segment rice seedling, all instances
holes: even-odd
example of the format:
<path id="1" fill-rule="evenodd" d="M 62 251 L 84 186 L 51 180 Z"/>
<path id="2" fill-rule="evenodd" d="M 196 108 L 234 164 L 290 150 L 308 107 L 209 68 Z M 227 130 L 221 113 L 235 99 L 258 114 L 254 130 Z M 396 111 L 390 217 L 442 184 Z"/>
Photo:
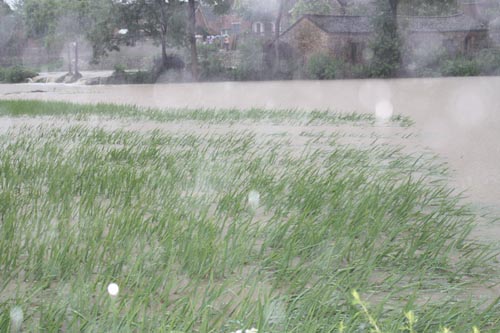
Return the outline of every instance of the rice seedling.
<path id="1" fill-rule="evenodd" d="M 282 135 L 257 135 L 251 131 L 202 132 L 148 131 L 143 132 L 88 126 L 84 122 L 64 126 L 30 125 L 10 128 L 0 134 L 0 331 L 39 332 L 396 332 L 499 332 L 500 304 L 494 297 L 482 299 L 470 294 L 472 286 L 495 283 L 495 253 L 487 245 L 469 238 L 478 214 L 447 186 L 447 170 L 434 155 L 409 155 L 397 145 L 379 144 L 352 145 L 329 133 L 303 136 L 304 144 L 298 145 Z M 232 110 L 162 111 L 108 105 L 84 106 L 61 103 L 1 101 L 0 113 L 5 116 L 37 116 L 70 117 L 94 115 L 100 119 L 115 118 L 147 119 L 157 121 L 197 121 L 217 124 L 230 122 L 305 121 L 314 124 L 335 124 L 371 124 L 373 117 L 318 112 L 306 117 L 299 111 Z M 407 126 L 411 121 L 396 117 L 392 126 Z"/>
<path id="2" fill-rule="evenodd" d="M 87 120 L 92 116 L 99 116 L 104 117 L 142 119 L 163 122 L 186 121 L 194 121 L 212 124 L 229 123 L 254 122 L 265 121 L 278 124 L 285 122 L 312 124 L 330 124 L 347 123 L 354 125 L 367 123 L 374 124 L 376 120 L 374 115 L 354 113 L 341 113 L 329 111 L 319 111 L 307 112 L 299 110 L 278 110 L 250 109 L 246 110 L 228 109 L 221 110 L 209 109 L 173 109 L 168 111 L 151 108 L 142 108 L 130 105 L 99 104 L 93 105 L 76 104 L 63 102 L 48 102 L 40 103 L 36 101 L 22 100 L 2 100 L 0 104 L 0 116 L 20 117 L 25 116 L 48 116 L 69 117 L 73 119 Z M 406 127 L 411 126 L 413 122 L 408 116 L 396 115 L 390 119 L 395 124 Z"/>

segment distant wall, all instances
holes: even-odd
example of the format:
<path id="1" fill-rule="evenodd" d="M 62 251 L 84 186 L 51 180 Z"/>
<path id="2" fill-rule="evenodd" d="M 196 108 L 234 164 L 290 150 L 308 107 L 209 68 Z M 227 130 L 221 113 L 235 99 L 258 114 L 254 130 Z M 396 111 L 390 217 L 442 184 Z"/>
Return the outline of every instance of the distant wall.
<path id="1" fill-rule="evenodd" d="M 304 19 L 299 22 L 291 29 L 282 36 L 281 40 L 297 50 L 302 57 L 302 60 L 305 64 L 311 56 L 318 53 L 328 53 L 334 56 L 335 50 L 332 46 L 332 41 L 329 34 L 319 28 L 308 20 Z"/>
<path id="2" fill-rule="evenodd" d="M 367 61 L 364 56 L 364 52 L 369 45 L 371 38 L 370 34 L 364 33 L 358 33 L 354 34 L 350 33 L 343 34 L 335 34 L 329 36 L 329 48 L 333 51 L 333 55 L 348 62 L 355 63 L 363 63 Z"/>
<path id="3" fill-rule="evenodd" d="M 488 46 L 488 31 L 457 31 L 455 32 L 413 32 L 405 34 L 404 38 L 405 46 L 405 50 L 403 56 L 403 64 L 408 64 L 413 63 L 425 65 L 433 62 L 440 56 L 444 54 L 449 56 L 458 55 L 469 54 L 480 49 Z"/>

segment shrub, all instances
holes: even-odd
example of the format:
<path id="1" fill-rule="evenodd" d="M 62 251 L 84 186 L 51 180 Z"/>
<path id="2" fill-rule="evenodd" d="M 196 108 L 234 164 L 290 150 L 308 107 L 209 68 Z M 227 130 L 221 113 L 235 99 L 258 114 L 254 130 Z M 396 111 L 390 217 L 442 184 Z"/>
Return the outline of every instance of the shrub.
<path id="1" fill-rule="evenodd" d="M 19 83 L 26 82 L 27 78 L 32 78 L 38 75 L 38 73 L 30 69 L 25 68 L 20 66 L 15 66 L 13 67 L 0 69 L 0 80 L 9 83 Z"/>
<path id="2" fill-rule="evenodd" d="M 115 66 L 115 71 L 106 81 L 107 84 L 142 84 L 153 83 L 154 81 L 152 72 L 146 71 L 129 72 L 118 70 Z"/>
<path id="3" fill-rule="evenodd" d="M 463 58 L 459 57 L 461 58 L 457 58 L 449 60 L 444 60 L 441 64 L 440 72 L 444 76 L 476 76 L 480 74 L 480 69 L 478 63 L 474 60 Z"/>
<path id="4" fill-rule="evenodd" d="M 307 64 L 307 72 L 309 77 L 313 79 L 326 80 L 335 79 L 338 75 L 341 64 L 338 60 L 328 55 L 324 54 L 317 54 L 312 56 L 309 60 Z"/>
<path id="5" fill-rule="evenodd" d="M 374 77 L 393 77 L 397 75 L 401 69 L 401 61 L 402 59 L 401 50 L 403 43 L 398 29 L 397 22 L 391 14 L 391 9 L 387 1 L 377 1 L 376 4 L 378 8 L 378 14 L 373 18 L 373 22 L 375 30 L 375 37 L 370 46 L 373 52 L 373 57 L 371 62 L 370 75 Z"/>
<path id="6" fill-rule="evenodd" d="M 500 75 L 500 50 L 496 49 L 484 49 L 477 53 L 476 60 L 479 66 L 481 74 L 490 75 Z"/>
<path id="7" fill-rule="evenodd" d="M 219 54 L 219 50 L 217 45 L 200 45 L 198 50 L 200 58 L 200 63 L 199 61 L 200 69 L 200 79 L 204 80 L 216 78 L 221 78 L 225 76 L 226 71 L 224 67 L 223 62 Z"/>
<path id="8" fill-rule="evenodd" d="M 237 68 L 234 69 L 231 74 L 232 79 L 239 81 L 256 80 L 261 80 L 272 77 L 271 72 L 265 70 L 264 59 L 264 48 L 263 41 L 259 39 L 247 37 L 239 43 L 239 55 L 240 57 Z"/>
<path id="9" fill-rule="evenodd" d="M 116 74 L 121 73 L 125 73 L 126 67 L 124 65 L 120 64 L 115 64 L 114 67 L 114 71 Z"/>
<path id="10" fill-rule="evenodd" d="M 368 65 L 360 64 L 355 64 L 350 66 L 350 73 L 348 77 L 351 78 L 361 79 L 362 78 L 367 78 L 371 76 L 371 71 L 369 66 Z"/>

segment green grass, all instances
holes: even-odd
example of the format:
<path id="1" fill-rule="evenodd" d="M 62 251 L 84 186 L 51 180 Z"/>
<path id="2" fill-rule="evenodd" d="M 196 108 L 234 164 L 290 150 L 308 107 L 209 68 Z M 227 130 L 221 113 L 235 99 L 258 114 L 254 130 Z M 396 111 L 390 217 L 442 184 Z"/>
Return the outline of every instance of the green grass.
<path id="1" fill-rule="evenodd" d="M 469 293 L 473 286 L 495 284 L 495 255 L 488 246 L 468 239 L 477 216 L 446 184 L 446 168 L 430 155 L 406 155 L 400 147 L 375 143 L 361 147 L 339 142 L 334 133 L 311 135 L 300 149 L 282 136 L 259 136 L 252 132 L 190 133 L 158 131 L 139 132 L 70 125 L 62 126 L 24 126 L 0 134 L 0 333 L 11 330 L 10 311 L 17 306 L 24 310 L 23 332 L 228 332 L 255 327 L 261 332 L 404 332 L 444 332 L 445 327 L 457 332 L 472 332 L 475 326 L 483 332 L 497 332 L 500 325 L 500 306 L 497 299 L 482 300 Z M 175 111 L 145 110 L 110 105 L 84 106 L 60 103 L 0 101 L 0 113 L 4 116 L 46 116 L 69 117 L 95 115 L 114 118 L 129 117 L 159 121 L 195 120 L 209 123 L 287 121 L 303 119 L 299 111 Z M 318 112 L 304 120 L 309 123 L 344 124 L 356 125 L 373 121 L 369 115 L 349 115 Z M 120 295 L 111 298 L 105 290 L 112 281 L 120 286 Z"/>
<path id="2" fill-rule="evenodd" d="M 246 121 L 257 122 L 265 120 L 275 123 L 290 122 L 304 122 L 308 124 L 328 124 L 349 123 L 353 125 L 367 123 L 372 124 L 376 122 L 375 115 L 354 113 L 340 113 L 320 110 L 311 112 L 296 110 L 275 110 L 253 109 L 246 110 L 226 109 L 221 110 L 211 109 L 175 109 L 167 111 L 153 108 L 142 108 L 137 106 L 108 104 L 86 105 L 61 102 L 50 102 L 40 103 L 36 101 L 6 100 L 0 103 L 0 116 L 10 116 L 14 117 L 29 116 L 41 116 L 76 117 L 84 120 L 93 115 L 115 118 L 128 118 L 163 122 L 184 121 L 199 121 L 212 124 L 241 122 Z M 396 115 L 390 120 L 396 125 L 407 127 L 414 124 L 408 116 Z"/>

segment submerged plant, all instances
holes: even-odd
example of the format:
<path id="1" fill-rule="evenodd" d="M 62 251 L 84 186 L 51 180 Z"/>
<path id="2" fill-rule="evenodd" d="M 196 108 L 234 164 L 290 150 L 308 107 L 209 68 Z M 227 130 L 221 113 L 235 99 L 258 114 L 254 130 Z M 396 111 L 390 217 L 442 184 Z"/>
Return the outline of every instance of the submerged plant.
<path id="1" fill-rule="evenodd" d="M 182 131 L 182 127 L 129 130 L 105 126 L 110 117 L 142 117 L 137 109 L 111 106 L 74 106 L 65 104 L 32 102 L 0 102 L 3 115 L 29 115 L 28 106 L 36 106 L 35 115 L 71 116 L 68 110 L 79 110 L 88 115 L 100 115 L 93 124 L 82 118 L 76 123 L 20 126 L 0 132 L 0 331 L 10 330 L 13 304 L 23 307 L 22 328 L 27 331 L 110 332 L 245 332 L 354 332 L 361 328 L 378 332 L 438 332 L 446 327 L 467 332 L 496 332 L 500 321 L 499 301 L 478 299 L 467 295 L 471 286 L 494 281 L 493 253 L 487 246 L 471 240 L 469 234 L 477 216 L 447 184 L 446 169 L 433 155 L 408 155 L 401 147 L 378 143 L 369 132 L 373 116 L 312 112 L 300 126 L 302 133 L 260 133 L 250 130 L 220 131 L 217 124 L 226 124 L 227 119 L 265 123 L 271 119 L 289 124 L 301 113 L 258 110 L 194 113 L 146 111 L 145 119 L 161 121 L 205 121 L 216 124 L 207 131 L 194 126 Z M 341 132 L 347 124 L 356 129 L 364 121 L 363 134 L 349 142 L 349 132 Z M 332 126 L 322 134 L 314 126 L 327 123 Z"/>

